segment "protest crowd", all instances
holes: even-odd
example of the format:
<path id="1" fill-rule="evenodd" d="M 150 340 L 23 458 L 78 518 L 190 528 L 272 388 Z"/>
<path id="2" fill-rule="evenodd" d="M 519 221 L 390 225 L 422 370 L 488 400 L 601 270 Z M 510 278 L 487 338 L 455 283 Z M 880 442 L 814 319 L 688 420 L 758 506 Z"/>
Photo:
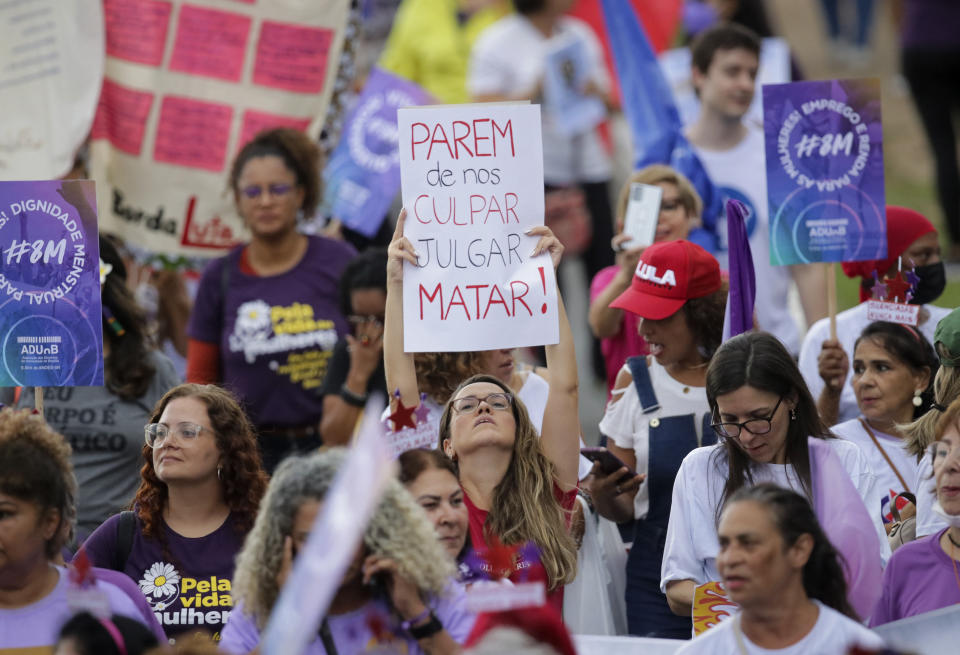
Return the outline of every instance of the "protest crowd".
<path id="1" fill-rule="evenodd" d="M 201 161 L 216 146 L 193 90 L 204 67 L 221 67 L 213 86 L 250 74 L 277 97 L 306 92 L 293 79 L 310 68 L 301 60 L 231 62 L 228 44 L 247 22 L 292 42 L 307 26 L 270 21 L 254 3 L 94 0 L 105 20 L 107 73 L 92 130 L 55 179 L 60 201 L 100 233 L 86 248 L 98 253 L 100 330 L 72 334 L 74 364 L 98 371 L 103 384 L 23 382 L 9 370 L 12 336 L 26 315 L 9 308 L 42 252 L 21 267 L 3 227 L 22 214 L 0 206 L 3 355 L 0 392 L 0 655 L 462 653 L 759 655 L 933 652 L 894 637 L 908 625 L 955 646 L 960 632 L 960 318 L 946 272 L 960 257 L 960 176 L 950 111 L 960 109 L 960 4 L 944 0 L 902 0 L 898 6 L 905 92 L 913 94 L 935 170 L 926 184 L 937 213 L 885 199 L 879 83 L 869 69 L 871 23 L 889 3 L 822 1 L 823 51 L 846 75 L 810 82 L 775 32 L 763 0 L 644 2 L 621 0 L 387 0 L 317 3 L 342 6 L 328 78 L 313 91 L 326 113 L 300 123 L 245 108 L 243 130 L 221 143 L 223 162 L 140 183 L 156 199 L 217 170 L 219 190 L 192 200 L 175 239 L 131 216 L 134 147 L 119 132 L 138 132 L 157 161 Z M 199 124 L 173 136 L 133 102 L 111 74 L 154 61 L 189 79 L 162 107 Z M 182 24 L 232 5 L 237 13 L 204 33 L 211 43 L 184 55 Z M 194 219 L 205 211 L 239 225 L 219 247 L 199 245 Z M 365 151 L 377 172 L 357 177 L 362 164 L 342 162 L 367 129 L 391 144 Z M 117 31 L 133 25 L 160 34 L 159 56 Z M 858 298 L 837 308 L 836 274 L 852 279 Z M 28 178 L 0 162 L 0 186 Z M 180 33 L 155 32 L 172 10 Z M 45 319 L 69 320 L 58 299 Z M 176 213 L 157 201 L 156 226 Z"/>

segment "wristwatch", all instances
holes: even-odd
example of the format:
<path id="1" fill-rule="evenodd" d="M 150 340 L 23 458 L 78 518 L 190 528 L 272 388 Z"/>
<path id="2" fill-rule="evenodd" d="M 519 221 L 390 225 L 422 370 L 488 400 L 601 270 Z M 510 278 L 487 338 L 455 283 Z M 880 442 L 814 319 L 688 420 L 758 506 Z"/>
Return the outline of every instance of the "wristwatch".
<path id="1" fill-rule="evenodd" d="M 411 620 L 402 622 L 401 627 L 416 641 L 431 637 L 440 632 L 444 629 L 442 624 L 429 608 L 425 613 L 418 616 Z M 429 621 L 422 625 L 418 626 L 412 625 L 424 619 L 425 615 L 429 616 Z"/>

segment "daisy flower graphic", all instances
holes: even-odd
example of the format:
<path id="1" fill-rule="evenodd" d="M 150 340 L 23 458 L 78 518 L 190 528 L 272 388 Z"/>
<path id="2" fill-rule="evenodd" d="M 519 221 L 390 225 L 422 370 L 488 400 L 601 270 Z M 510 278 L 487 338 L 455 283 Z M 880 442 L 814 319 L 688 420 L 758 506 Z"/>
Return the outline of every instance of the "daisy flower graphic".
<path id="1" fill-rule="evenodd" d="M 151 595 L 155 598 L 159 598 L 162 596 L 167 596 L 178 593 L 178 584 L 180 580 L 180 575 L 171 564 L 162 562 L 155 562 L 144 574 L 142 579 L 139 583 L 140 588 L 145 595 Z"/>
<path id="2" fill-rule="evenodd" d="M 239 308 L 236 323 L 237 329 L 244 332 L 254 332 L 271 327 L 271 309 L 269 304 L 262 300 L 253 300 L 241 304 Z"/>

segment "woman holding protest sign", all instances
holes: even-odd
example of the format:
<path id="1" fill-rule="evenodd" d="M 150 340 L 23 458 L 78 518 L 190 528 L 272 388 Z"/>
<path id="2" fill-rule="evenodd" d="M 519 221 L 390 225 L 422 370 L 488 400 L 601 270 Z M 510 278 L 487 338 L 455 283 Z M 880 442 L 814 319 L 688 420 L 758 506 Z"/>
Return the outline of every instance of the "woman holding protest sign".
<path id="1" fill-rule="evenodd" d="M 369 522 L 353 558 L 341 578 L 317 637 L 305 650 L 311 655 L 349 654 L 370 651 L 442 654 L 456 653 L 470 632 L 475 617 L 464 609 L 464 589 L 449 580 L 455 571 L 424 515 L 398 480 L 390 479 Z M 255 650 L 282 588 L 290 574 L 294 560 L 303 549 L 346 455 L 344 449 L 332 449 L 307 457 L 290 457 L 279 467 L 270 484 L 254 527 L 237 559 L 235 594 L 238 604 L 224 631 L 220 649 L 237 655 Z M 324 535 L 329 539 L 337 539 L 337 535 Z"/>
<path id="2" fill-rule="evenodd" d="M 904 545 L 894 553 L 884 573 L 882 595 L 871 620 L 871 625 L 879 625 L 954 604 L 960 603 L 960 577 L 958 573 L 960 558 L 960 400 L 955 400 L 937 420 L 934 443 L 929 448 L 936 488 L 932 511 L 945 522 L 946 527 L 931 535 Z"/>
<path id="3" fill-rule="evenodd" d="M 876 481 L 863 454 L 855 444 L 832 437 L 822 422 L 793 358 L 777 338 L 763 331 L 741 334 L 720 345 L 707 370 L 706 391 L 713 419 L 713 427 L 722 443 L 696 449 L 684 458 L 674 484 L 660 584 L 674 613 L 689 616 L 697 586 L 719 579 L 715 557 L 718 549 L 715 524 L 729 498 L 742 487 L 768 481 L 799 491 L 811 499 L 821 524 L 848 564 L 850 602 L 861 615 L 868 616 L 879 593 L 878 581 L 883 561 L 889 556 L 889 547 L 877 513 L 867 511 L 865 504 L 877 499 Z"/>
<path id="4" fill-rule="evenodd" d="M 623 232 L 633 184 L 655 185 L 662 190 L 657 223 L 653 243 L 687 239 L 692 229 L 700 224 L 703 204 L 699 195 L 689 180 L 681 173 L 670 166 L 655 164 L 634 172 L 621 188 L 616 207 L 616 224 L 618 233 L 611 242 L 616 255 L 616 264 L 603 269 L 594 276 L 590 290 L 591 302 L 588 319 L 593 335 L 601 341 L 601 349 L 605 358 L 608 387 L 611 391 L 627 357 L 647 354 L 646 345 L 639 333 L 638 316 L 610 304 L 630 287 L 639 259 L 645 248 L 631 245 L 632 238 Z"/>
<path id="5" fill-rule="evenodd" d="M 628 467 L 610 471 L 596 464 L 590 489 L 597 511 L 604 517 L 620 523 L 636 519 L 627 566 L 627 614 L 630 634 L 683 639 L 690 636 L 690 620 L 673 615 L 660 589 L 660 571 L 671 504 L 671 489 L 682 459 L 696 447 L 717 442 L 709 423 L 710 410 L 705 389 L 707 367 L 714 352 L 720 346 L 727 292 L 716 259 L 699 246 L 683 240 L 654 244 L 644 251 L 639 262 L 643 270 L 656 272 L 652 277 L 634 276 L 631 287 L 614 300 L 612 305 L 640 317 L 639 331 L 651 350 L 651 357 L 630 357 L 619 374 L 599 430 L 608 437 L 607 448 Z"/>
<path id="6" fill-rule="evenodd" d="M 730 599 L 741 608 L 738 614 L 720 622 L 678 651 L 679 655 L 741 655 L 749 653 L 816 653 L 820 655 L 847 655 L 854 646 L 876 648 L 883 647 L 883 640 L 858 622 L 856 613 L 848 601 L 841 557 L 821 527 L 811 505 L 803 495 L 768 482 L 742 488 L 729 497 L 718 524 L 719 549 L 715 562 Z"/>
<path id="7" fill-rule="evenodd" d="M 906 451 L 898 426 L 924 414 L 930 407 L 932 400 L 932 380 L 938 365 L 933 349 L 921 333 L 909 326 L 885 322 L 874 322 L 867 326 L 855 343 L 852 381 L 861 416 L 830 428 L 834 435 L 855 442 L 867 458 L 878 482 L 878 496 L 867 508 L 872 512 L 880 511 L 884 523 L 891 526 L 895 514 L 908 501 L 900 494 L 908 494 L 914 498 L 917 491 L 918 460 Z"/>
<path id="8" fill-rule="evenodd" d="M 287 127 L 261 132 L 241 149 L 231 167 L 230 181 L 237 209 L 250 232 L 250 242 L 208 265 L 200 284 L 189 328 L 187 381 L 225 384 L 237 393 L 256 427 L 265 468 L 270 471 L 288 451 L 307 451 L 320 445 L 319 423 L 323 412 L 323 398 L 317 393 L 336 341 L 347 332 L 347 323 L 338 306 L 338 279 L 355 252 L 346 243 L 298 232 L 299 219 L 313 215 L 320 197 L 319 150 L 306 134 Z"/>
<path id="9" fill-rule="evenodd" d="M 231 393 L 212 385 L 182 384 L 166 393 L 157 405 L 145 429 L 144 462 L 133 511 L 112 516 L 86 540 L 84 547 L 93 565 L 121 571 L 137 583 L 168 635 L 178 635 L 199 629 L 211 631 L 216 638 L 232 607 L 231 590 L 233 560 L 253 522 L 267 479 L 260 462 L 252 426 Z"/>
<path id="10" fill-rule="evenodd" d="M 575 577 L 577 550 L 564 522 L 575 501 L 579 454 L 578 377 L 572 334 L 559 293 L 559 343 L 546 346 L 549 388 L 540 439 L 524 405 L 504 382 L 494 376 L 476 375 L 462 382 L 446 404 L 440 423 L 439 442 L 447 456 L 456 462 L 470 520 L 470 541 L 475 550 L 485 550 L 499 542 L 514 550 L 512 579 L 526 578 L 545 582 L 552 602 L 560 611 L 562 586 Z M 392 403 L 409 407 L 419 404 L 419 393 L 413 355 L 404 352 L 403 279 L 405 262 L 418 265 L 411 242 L 404 235 L 405 211 L 401 213 L 389 251 L 388 294 L 384 348 L 388 387 L 400 391 Z M 559 263 L 563 247 L 546 226 L 531 227 L 526 234 L 539 238 L 531 257 L 548 253 L 555 268 Z M 532 542 L 540 552 L 536 563 L 523 557 L 521 546 Z"/>

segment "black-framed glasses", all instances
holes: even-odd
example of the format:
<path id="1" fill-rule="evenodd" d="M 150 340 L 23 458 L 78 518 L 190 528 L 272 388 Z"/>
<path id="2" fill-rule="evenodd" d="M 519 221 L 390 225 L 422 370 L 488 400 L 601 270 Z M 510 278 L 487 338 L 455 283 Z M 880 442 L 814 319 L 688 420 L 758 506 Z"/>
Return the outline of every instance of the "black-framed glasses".
<path id="1" fill-rule="evenodd" d="M 719 422 L 710 424 L 719 437 L 734 438 L 739 438 L 742 430 L 745 429 L 755 435 L 760 435 L 768 433 L 772 428 L 772 421 L 783 399 L 781 395 L 769 416 L 763 417 L 753 418 L 743 422 Z"/>
<path id="2" fill-rule="evenodd" d="M 953 444 L 944 440 L 940 440 L 932 442 L 928 448 L 933 466 L 940 466 L 952 456 L 960 455 L 960 445 Z"/>
<path id="3" fill-rule="evenodd" d="M 266 186 L 266 190 L 271 196 L 278 197 L 284 196 L 291 192 L 295 185 L 284 183 L 278 183 L 276 184 L 270 184 Z M 254 200 L 260 197 L 264 191 L 264 187 L 253 185 L 241 188 L 240 191 L 246 198 Z"/>
<path id="4" fill-rule="evenodd" d="M 506 411 L 510 409 L 513 399 L 513 394 L 502 392 L 497 392 L 489 394 L 482 398 L 474 396 L 465 396 L 457 399 L 452 402 L 452 406 L 454 411 L 459 414 L 470 413 L 476 410 L 481 402 L 486 403 L 491 409 L 499 411 Z"/>
<path id="5" fill-rule="evenodd" d="M 174 426 L 158 423 L 149 424 L 144 427 L 145 440 L 148 446 L 155 448 L 167 438 L 170 434 L 174 434 L 184 441 L 192 441 L 196 439 L 203 430 L 208 430 L 204 426 L 191 422 L 181 422 Z"/>

